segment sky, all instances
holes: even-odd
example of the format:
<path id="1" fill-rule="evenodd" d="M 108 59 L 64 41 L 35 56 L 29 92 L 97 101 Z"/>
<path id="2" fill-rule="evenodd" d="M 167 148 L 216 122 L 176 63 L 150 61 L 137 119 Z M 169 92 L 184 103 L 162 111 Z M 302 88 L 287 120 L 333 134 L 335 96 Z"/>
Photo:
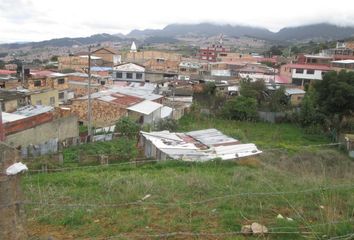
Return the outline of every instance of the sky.
<path id="1" fill-rule="evenodd" d="M 99 33 L 108 33 L 112 34 L 119 33 L 127 34 L 134 29 L 142 30 L 147 28 L 160 29 L 171 23 L 197 23 L 206 22 L 222 24 L 242 25 L 264 27 L 272 31 L 277 31 L 284 27 L 304 25 L 308 24 L 326 22 L 344 26 L 354 26 L 354 0 L 323 1 L 317 0 L 241 0 L 126 0 L 101 0 L 97 1 L 87 0 L 0 0 L 0 42 L 13 42 L 38 41 L 64 37 L 83 37 Z"/>

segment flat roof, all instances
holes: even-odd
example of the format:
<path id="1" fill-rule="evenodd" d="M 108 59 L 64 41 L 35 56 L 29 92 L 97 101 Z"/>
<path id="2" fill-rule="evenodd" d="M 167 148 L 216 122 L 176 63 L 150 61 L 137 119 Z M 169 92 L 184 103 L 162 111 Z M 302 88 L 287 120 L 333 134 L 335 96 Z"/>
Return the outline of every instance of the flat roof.
<path id="1" fill-rule="evenodd" d="M 139 103 L 132 106 L 126 109 L 128 109 L 128 110 L 141 113 L 145 115 L 149 115 L 150 114 L 158 109 L 163 107 L 163 105 L 152 101 L 146 100 L 144 101 Z"/>
<path id="2" fill-rule="evenodd" d="M 342 60 L 332 61 L 332 63 L 347 64 L 354 64 L 354 60 L 349 59 L 347 60 Z"/>

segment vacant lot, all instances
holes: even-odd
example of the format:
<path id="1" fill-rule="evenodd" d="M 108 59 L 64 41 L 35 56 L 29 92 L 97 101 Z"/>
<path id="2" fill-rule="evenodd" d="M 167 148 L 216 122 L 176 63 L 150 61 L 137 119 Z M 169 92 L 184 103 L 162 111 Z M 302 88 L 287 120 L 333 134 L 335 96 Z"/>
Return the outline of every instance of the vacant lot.
<path id="1" fill-rule="evenodd" d="M 194 119 L 189 116 L 181 120 L 180 125 L 181 130 L 192 130 L 213 127 L 245 142 L 255 142 L 264 152 L 261 156 L 229 162 L 188 163 L 177 161 L 130 164 L 126 162 L 118 165 L 85 167 L 81 169 L 68 170 L 52 173 L 28 174 L 22 179 L 26 202 L 27 225 L 32 239 L 48 239 L 48 235 L 56 239 L 245 239 L 240 233 L 241 226 L 255 222 L 263 224 L 269 229 L 269 234 L 261 238 L 270 239 L 327 239 L 340 236 L 346 236 L 338 239 L 349 239 L 354 231 L 354 162 L 335 147 L 303 147 L 309 145 L 328 143 L 325 137 L 307 134 L 295 126 L 287 124 L 274 125 L 263 123 L 250 123 L 210 119 Z M 108 145 L 104 147 L 111 150 L 115 146 Z M 276 218 L 280 213 L 285 219 Z"/>

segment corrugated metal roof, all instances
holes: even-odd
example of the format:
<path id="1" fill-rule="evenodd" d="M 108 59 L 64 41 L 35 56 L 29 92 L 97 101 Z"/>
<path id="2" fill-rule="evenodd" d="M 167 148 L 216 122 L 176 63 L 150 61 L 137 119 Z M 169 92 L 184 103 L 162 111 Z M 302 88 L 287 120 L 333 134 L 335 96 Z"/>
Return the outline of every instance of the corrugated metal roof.
<path id="1" fill-rule="evenodd" d="M 306 92 L 304 90 L 296 88 L 288 88 L 286 89 L 285 90 L 285 94 L 289 95 L 300 94 L 305 94 Z"/>
<path id="2" fill-rule="evenodd" d="M 173 109 L 167 106 L 163 106 L 161 110 L 161 118 L 167 118 L 171 116 L 173 111 Z"/>
<path id="3" fill-rule="evenodd" d="M 262 153 L 257 148 L 255 144 L 240 144 L 237 140 L 224 135 L 216 129 L 205 129 L 207 130 L 194 131 L 190 133 L 201 138 L 209 136 L 209 137 L 213 138 L 213 143 L 217 142 L 217 144 L 206 147 L 190 136 L 189 133 L 172 133 L 168 131 L 154 132 L 146 133 L 148 132 L 141 132 L 145 139 L 149 141 L 158 149 L 166 154 L 173 159 L 180 159 L 186 161 L 206 161 L 217 158 L 221 158 L 223 160 L 230 160 Z M 216 140 L 215 136 L 218 136 L 217 139 L 222 139 L 222 141 L 215 141 Z M 220 146 L 220 142 L 226 143 Z"/>
<path id="4" fill-rule="evenodd" d="M 26 118 L 26 116 L 23 116 L 18 114 L 10 113 L 2 112 L 2 117 L 3 123 L 16 121 L 22 119 Z"/>
<path id="5" fill-rule="evenodd" d="M 132 106 L 126 109 L 128 109 L 128 110 L 144 114 L 144 115 L 148 115 L 159 109 L 163 107 L 164 106 L 160 104 L 152 101 L 146 100 L 144 101 L 139 103 Z"/>
<path id="6" fill-rule="evenodd" d="M 186 134 L 196 139 L 200 142 L 210 147 L 210 146 L 226 144 L 237 142 L 239 141 L 235 139 L 227 136 L 215 129 L 206 129 L 204 130 L 200 130 L 196 131 L 188 132 Z"/>
<path id="7" fill-rule="evenodd" d="M 16 111 L 13 113 L 16 114 L 29 117 L 48 112 L 52 111 L 54 108 L 50 106 L 38 105 L 34 106 L 27 106 L 20 108 Z"/>

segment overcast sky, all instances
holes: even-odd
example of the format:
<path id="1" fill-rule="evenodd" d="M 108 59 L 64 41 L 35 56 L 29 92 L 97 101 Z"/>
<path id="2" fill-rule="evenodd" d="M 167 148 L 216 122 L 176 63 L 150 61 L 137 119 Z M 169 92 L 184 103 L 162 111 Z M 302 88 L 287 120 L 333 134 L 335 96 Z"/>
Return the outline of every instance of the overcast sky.
<path id="1" fill-rule="evenodd" d="M 196 23 L 205 22 L 239 24 L 264 27 L 276 32 L 282 27 L 324 22 L 328 22 L 346 26 L 354 26 L 354 0 L 325 1 L 299 0 L 248 0 L 244 1 L 230 0 L 100 0 L 96 1 L 84 0 L 0 0 L 0 42 L 29 41 L 39 41 L 54 38 L 87 36 L 98 33 L 127 33 L 134 29 L 161 28 L 171 23 Z"/>

